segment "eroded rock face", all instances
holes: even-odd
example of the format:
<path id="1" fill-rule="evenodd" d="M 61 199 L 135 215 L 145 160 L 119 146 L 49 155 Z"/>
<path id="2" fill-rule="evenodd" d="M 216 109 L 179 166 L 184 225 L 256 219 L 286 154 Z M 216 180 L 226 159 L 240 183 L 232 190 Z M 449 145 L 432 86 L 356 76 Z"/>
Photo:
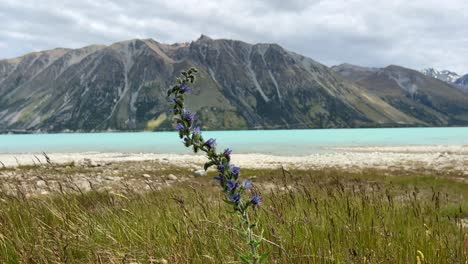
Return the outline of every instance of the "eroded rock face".
<path id="1" fill-rule="evenodd" d="M 201 125 L 209 129 L 282 128 L 341 127 L 418 124 L 422 122 L 397 109 L 369 91 L 352 82 L 345 80 L 329 68 L 313 60 L 286 50 L 275 44 L 250 44 L 233 40 L 215 40 L 204 36 L 190 43 L 167 45 L 150 39 L 125 41 L 106 46 L 92 46 L 74 50 L 60 49 L 29 54 L 17 59 L 0 61 L 0 131 L 43 131 L 154 130 L 172 129 L 171 117 L 168 111 L 170 104 L 165 91 L 170 87 L 181 70 L 194 66 L 200 70 L 198 80 L 188 101 L 188 107 L 197 112 Z"/>

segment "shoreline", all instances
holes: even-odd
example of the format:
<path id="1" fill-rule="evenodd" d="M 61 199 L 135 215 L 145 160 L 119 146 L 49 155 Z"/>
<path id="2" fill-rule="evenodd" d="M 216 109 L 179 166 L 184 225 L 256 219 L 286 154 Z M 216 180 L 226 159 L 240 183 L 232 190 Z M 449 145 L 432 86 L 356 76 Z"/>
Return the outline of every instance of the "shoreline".
<path id="1" fill-rule="evenodd" d="M 334 168 L 351 169 L 349 168 L 364 169 L 368 168 L 385 169 L 397 168 L 404 169 L 424 169 L 440 171 L 458 171 L 467 174 L 468 170 L 468 145 L 462 145 L 405 145 L 407 146 L 367 146 L 345 147 L 330 147 L 324 152 L 303 156 L 280 156 L 269 154 L 232 154 L 232 161 L 239 166 L 252 169 L 277 168 L 282 166 L 292 168 L 307 169 Z M 52 163 L 62 164 L 74 162 L 76 164 L 90 163 L 100 164 L 126 162 L 151 161 L 157 161 L 180 167 L 187 167 L 202 166 L 206 159 L 204 155 L 196 155 L 189 152 L 185 154 L 134 153 L 104 152 L 56 153 L 46 153 Z M 41 153 L 31 154 L 0 154 L 0 167 L 13 167 L 46 164 L 46 157 Z"/>
<path id="2" fill-rule="evenodd" d="M 203 166 L 207 158 L 201 154 L 196 155 L 189 152 L 186 154 L 124 153 L 102 153 L 94 152 L 72 153 L 49 153 L 50 165 L 46 160 L 46 156 L 42 154 L 0 154 L 0 191 L 9 195 L 23 195 L 27 197 L 61 192 L 65 189 L 72 192 L 79 193 L 92 190 L 121 192 L 130 189 L 137 192 L 143 192 L 151 190 L 159 190 L 184 182 L 194 183 L 198 182 L 198 177 L 206 176 Z M 300 170 L 307 174 L 307 171 L 332 169 L 347 172 L 362 172 L 369 169 L 379 171 L 380 175 L 386 175 L 406 173 L 421 175 L 427 174 L 445 176 L 457 181 L 468 183 L 468 146 L 435 146 L 417 147 L 405 146 L 393 147 L 362 147 L 342 148 L 338 151 L 314 154 L 305 156 L 277 156 L 265 154 L 232 154 L 231 161 L 243 169 L 260 170 Z M 256 177 L 252 171 L 248 177 Z"/>

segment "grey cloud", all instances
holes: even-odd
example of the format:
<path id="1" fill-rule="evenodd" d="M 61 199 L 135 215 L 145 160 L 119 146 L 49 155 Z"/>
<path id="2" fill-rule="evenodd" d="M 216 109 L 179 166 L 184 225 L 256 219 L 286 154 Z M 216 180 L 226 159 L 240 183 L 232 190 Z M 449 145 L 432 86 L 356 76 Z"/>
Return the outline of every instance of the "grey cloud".
<path id="1" fill-rule="evenodd" d="M 468 72 L 468 65 L 464 62 L 468 51 L 468 2 L 461 0 L 417 0 L 413 1 L 395 0 L 384 1 L 362 0 L 293 0 L 289 1 L 277 0 L 144 0 L 140 1 L 106 0 L 65 1 L 53 0 L 33 1 L 2 0 L 0 4 L 0 17 L 2 24 L 0 31 L 0 58 L 15 57 L 31 51 L 61 47 L 75 48 L 91 44 L 107 44 L 133 38 L 151 38 L 167 43 L 192 41 L 202 33 L 215 38 L 230 38 L 253 42 L 276 42 L 288 49 L 303 54 L 328 65 L 346 62 L 368 66 L 382 66 L 396 64 L 417 69 L 430 66 L 449 69 L 464 73 Z"/>

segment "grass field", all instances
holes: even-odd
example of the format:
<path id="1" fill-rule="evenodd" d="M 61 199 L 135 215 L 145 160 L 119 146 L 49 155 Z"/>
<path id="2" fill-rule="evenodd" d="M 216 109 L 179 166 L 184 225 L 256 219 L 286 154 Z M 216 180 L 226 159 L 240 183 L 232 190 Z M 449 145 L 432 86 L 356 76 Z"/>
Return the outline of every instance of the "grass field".
<path id="1" fill-rule="evenodd" d="M 279 170 L 243 170 L 242 177 L 252 177 L 264 198 L 262 206 L 252 214 L 264 230 L 265 241 L 260 249 L 264 252 L 269 252 L 269 263 L 468 263 L 468 183 L 447 176 L 415 173 L 373 171 L 351 172 L 330 169 L 315 171 L 285 171 Z M 223 197 L 210 175 L 156 191 L 140 193 L 132 191 L 106 192 L 93 191 L 80 194 L 56 194 L 31 198 L 0 194 L 0 263 L 238 263 L 237 252 L 244 250 L 242 237 L 237 230 L 237 220 L 226 211 L 231 208 L 222 201 Z"/>

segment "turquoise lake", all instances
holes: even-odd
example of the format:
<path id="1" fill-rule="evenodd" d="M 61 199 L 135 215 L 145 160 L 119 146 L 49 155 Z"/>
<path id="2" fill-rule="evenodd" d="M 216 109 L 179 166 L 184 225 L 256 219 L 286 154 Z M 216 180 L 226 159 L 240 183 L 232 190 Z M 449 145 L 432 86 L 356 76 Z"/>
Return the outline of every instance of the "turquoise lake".
<path id="1" fill-rule="evenodd" d="M 219 149 L 229 147 L 237 153 L 257 153 L 289 155 L 305 155 L 325 151 L 323 147 L 344 146 L 377 146 L 400 145 L 468 145 L 468 127 L 461 128 L 456 127 L 452 128 L 388 128 L 366 129 L 319 129 L 297 130 L 259 130 L 237 131 L 208 131 L 202 133 L 205 139 L 212 137 L 217 139 Z M 181 141 L 178 137 L 176 132 L 140 132 L 136 133 L 90 133 L 38 134 L 10 134 L 0 135 L 0 153 L 39 153 L 43 151 L 47 153 L 58 152 L 130 152 L 137 153 L 144 152 L 159 153 L 190 154 L 189 150 L 182 146 Z"/>

